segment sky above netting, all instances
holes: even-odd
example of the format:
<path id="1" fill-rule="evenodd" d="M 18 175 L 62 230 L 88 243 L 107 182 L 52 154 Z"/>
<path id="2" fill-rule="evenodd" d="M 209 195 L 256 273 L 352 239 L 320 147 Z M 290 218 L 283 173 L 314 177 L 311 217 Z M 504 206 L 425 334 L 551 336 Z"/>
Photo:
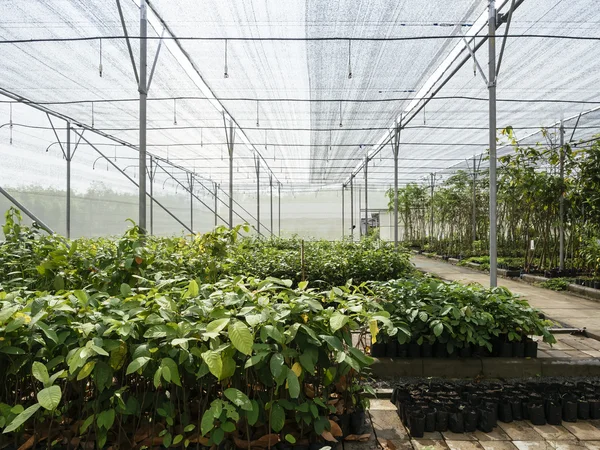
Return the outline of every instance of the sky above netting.
<path id="1" fill-rule="evenodd" d="M 187 0 L 152 0 L 149 4 L 148 69 L 149 73 L 162 35 L 164 38 L 148 94 L 148 151 L 180 167 L 164 167 L 177 179 L 185 182 L 184 168 L 202 176 L 209 190 L 215 184 L 228 185 L 228 159 L 223 114 L 235 120 L 234 189 L 252 191 L 256 181 L 255 159 L 260 158 L 261 185 L 267 187 L 270 181 L 296 191 L 340 187 L 368 155 L 370 186 L 388 187 L 393 181 L 392 146 L 378 147 L 401 114 L 412 119 L 401 132 L 399 183 L 420 182 L 432 172 L 443 173 L 468 166 L 468 160 L 486 152 L 488 145 L 488 87 L 471 58 L 459 69 L 459 64 L 468 54 L 462 34 L 472 47 L 487 35 L 487 2 L 483 0 L 322 1 L 276 0 L 227 2 Z M 96 0 L 22 0 L 0 3 L 0 42 L 0 67 L 0 92 L 19 95 L 109 136 L 101 137 L 85 131 L 78 162 L 93 170 L 99 156 L 88 146 L 92 142 L 120 167 L 135 173 L 137 151 L 110 140 L 110 135 L 135 147 L 139 143 L 138 90 L 116 2 Z M 525 144 L 543 140 L 540 128 L 551 128 L 564 118 L 567 138 L 576 141 L 588 139 L 600 129 L 599 95 L 600 41 L 583 39 L 560 39 L 556 37 L 600 37 L 600 11 L 595 0 L 524 0 L 514 12 L 498 79 L 498 128 L 512 126 L 518 139 Z M 57 138 L 45 114 L 1 95 L 0 148 L 7 157 L 1 184 L 19 184 L 25 179 L 46 181 L 65 175 L 59 145 L 50 148 L 54 161 L 37 164 Z M 120 0 L 135 60 L 139 64 L 139 2 Z M 476 58 L 487 77 L 488 57 L 486 42 L 476 52 Z M 130 181 L 111 171 L 107 176 L 113 186 L 127 185 Z M 436 97 L 415 115 L 416 107 L 444 82 Z M 64 140 L 66 122 L 53 118 L 59 140 Z M 507 14 L 511 1 L 496 1 L 501 14 Z M 498 29 L 497 48 L 499 53 L 506 24 Z M 499 155 L 511 149 L 499 146 Z"/>

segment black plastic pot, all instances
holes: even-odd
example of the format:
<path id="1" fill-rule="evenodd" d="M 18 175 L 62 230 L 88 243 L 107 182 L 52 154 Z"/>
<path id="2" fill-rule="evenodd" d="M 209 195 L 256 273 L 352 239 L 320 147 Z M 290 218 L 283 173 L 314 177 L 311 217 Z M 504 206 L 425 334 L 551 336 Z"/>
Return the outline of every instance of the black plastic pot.
<path id="1" fill-rule="evenodd" d="M 409 414 L 408 418 L 409 426 L 409 431 L 412 437 L 417 438 L 423 437 L 425 428 L 425 416 L 422 412 L 418 411 L 414 411 Z"/>
<path id="2" fill-rule="evenodd" d="M 410 342 L 408 346 L 408 356 L 412 358 L 420 358 L 421 356 L 421 347 L 418 343 L 414 342 Z"/>
<path id="3" fill-rule="evenodd" d="M 510 358 L 513 354 L 513 350 L 512 343 L 508 342 L 502 342 L 499 346 L 499 350 L 498 357 Z"/>
<path id="4" fill-rule="evenodd" d="M 513 421 L 512 409 L 511 405 L 508 401 L 504 401 L 499 404 L 498 413 L 498 420 L 505 423 L 509 423 Z"/>
<path id="5" fill-rule="evenodd" d="M 466 409 L 463 411 L 464 429 L 465 432 L 475 432 L 477 428 L 477 420 L 478 416 L 476 411 L 472 409 Z"/>
<path id="6" fill-rule="evenodd" d="M 427 409 L 425 412 L 425 431 L 428 432 L 434 432 L 436 427 L 436 411 L 433 409 Z"/>
<path id="7" fill-rule="evenodd" d="M 593 288 L 596 289 L 600 289 L 600 281 L 596 280 L 594 280 L 593 283 Z"/>
<path id="8" fill-rule="evenodd" d="M 513 357 L 522 358 L 525 356 L 525 346 L 524 342 L 520 341 L 516 341 L 512 343 L 512 355 Z"/>
<path id="9" fill-rule="evenodd" d="M 377 358 L 386 356 L 387 351 L 387 344 L 383 343 L 376 343 L 371 346 L 371 356 L 373 357 L 377 357 Z"/>
<path id="10" fill-rule="evenodd" d="M 447 358 L 448 354 L 447 347 L 445 343 L 441 343 L 437 342 L 434 346 L 434 356 L 437 358 Z"/>
<path id="11" fill-rule="evenodd" d="M 493 431 L 493 429 L 496 425 L 496 416 L 495 412 L 487 408 L 482 408 L 478 410 L 479 416 L 477 428 L 485 433 L 489 433 Z"/>
<path id="12" fill-rule="evenodd" d="M 449 417 L 449 421 L 448 425 L 450 430 L 455 433 L 464 433 L 465 431 L 463 413 L 459 411 L 450 413 Z"/>
<path id="13" fill-rule="evenodd" d="M 357 410 L 350 414 L 350 428 L 351 434 L 355 434 L 358 435 L 363 434 L 366 427 L 365 424 L 365 418 L 366 418 L 364 410 Z"/>
<path id="14" fill-rule="evenodd" d="M 350 414 L 345 413 L 347 414 L 338 415 L 339 421 L 339 425 L 342 431 L 343 438 L 351 434 L 351 419 Z"/>
<path id="15" fill-rule="evenodd" d="M 385 346 L 385 356 L 388 357 L 394 357 L 398 356 L 398 341 L 394 339 L 390 340 L 392 341 L 386 343 Z"/>
<path id="16" fill-rule="evenodd" d="M 540 403 L 528 403 L 528 413 L 529 419 L 533 425 L 545 425 L 546 423 L 545 413 L 543 405 Z"/>
<path id="17" fill-rule="evenodd" d="M 421 347 L 421 353 L 423 358 L 428 358 L 433 357 L 433 345 L 429 343 L 423 343 Z"/>
<path id="18" fill-rule="evenodd" d="M 577 402 L 572 400 L 564 399 L 562 407 L 563 407 L 563 420 L 567 422 L 577 422 Z"/>
<path id="19" fill-rule="evenodd" d="M 537 358 L 538 343 L 537 342 L 532 340 L 529 340 L 525 342 L 525 347 L 524 356 L 526 357 L 533 358 Z"/>
<path id="20" fill-rule="evenodd" d="M 577 403 L 577 418 L 580 420 L 589 420 L 590 414 L 590 406 L 588 401 L 583 399 L 579 399 Z"/>
<path id="21" fill-rule="evenodd" d="M 406 358 L 408 355 L 408 344 L 398 344 L 398 347 L 397 356 L 404 358 Z"/>
<path id="22" fill-rule="evenodd" d="M 449 413 L 447 411 L 437 410 L 436 413 L 436 418 L 435 431 L 442 432 L 444 432 L 448 430 Z"/>
<path id="23" fill-rule="evenodd" d="M 600 419 L 600 400 L 598 399 L 591 399 L 589 400 L 590 412 L 590 419 L 594 420 L 596 419 Z"/>
<path id="24" fill-rule="evenodd" d="M 513 420 L 523 420 L 523 415 L 522 402 L 520 398 L 514 398 L 509 400 L 509 404 L 510 403 Z"/>
<path id="25" fill-rule="evenodd" d="M 548 424 L 557 426 L 562 424 L 562 409 L 561 404 L 555 401 L 549 400 L 546 404 L 546 417 Z"/>
<path id="26" fill-rule="evenodd" d="M 472 350 L 471 346 L 467 344 L 462 348 L 459 351 L 459 356 L 462 358 L 468 358 L 472 356 Z"/>

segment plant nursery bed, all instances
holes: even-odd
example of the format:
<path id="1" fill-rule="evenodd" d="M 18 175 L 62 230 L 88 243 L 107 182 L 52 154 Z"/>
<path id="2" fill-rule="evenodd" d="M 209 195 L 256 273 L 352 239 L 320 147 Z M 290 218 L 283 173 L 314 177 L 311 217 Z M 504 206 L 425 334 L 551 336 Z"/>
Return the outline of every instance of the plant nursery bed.
<path id="1" fill-rule="evenodd" d="M 516 433 L 549 425 L 553 427 L 563 427 L 567 430 L 579 430 L 587 428 L 590 433 L 586 435 L 573 435 L 580 440 L 600 438 L 600 430 L 596 428 L 600 417 L 600 379 L 595 378 L 573 381 L 552 378 L 546 379 L 517 380 L 506 382 L 497 381 L 481 382 L 431 380 L 420 382 L 399 384 L 393 392 L 390 400 L 397 409 L 400 419 L 412 437 L 423 438 L 426 433 L 451 433 L 455 435 L 466 433 L 479 433 L 488 434 L 503 431 L 512 439 L 519 440 Z M 588 427 L 582 425 L 595 420 Z M 568 427 L 576 422 L 579 426 Z"/>

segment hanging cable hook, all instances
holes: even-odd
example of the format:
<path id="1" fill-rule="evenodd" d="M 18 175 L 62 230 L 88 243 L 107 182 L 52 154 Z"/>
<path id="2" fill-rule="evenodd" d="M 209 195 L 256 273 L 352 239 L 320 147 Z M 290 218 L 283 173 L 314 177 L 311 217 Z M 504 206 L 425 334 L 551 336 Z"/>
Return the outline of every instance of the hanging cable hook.
<path id="1" fill-rule="evenodd" d="M 339 103 L 340 115 L 340 121 L 339 126 L 340 128 L 343 127 L 342 114 L 342 102 L 341 99 Z"/>
<path id="2" fill-rule="evenodd" d="M 94 115 L 94 102 L 91 102 L 91 125 L 93 129 L 94 127 L 95 120 Z"/>
<path id="3" fill-rule="evenodd" d="M 352 75 L 351 58 L 351 54 L 352 56 L 351 49 L 351 45 L 352 41 L 350 40 L 348 40 L 348 79 L 352 79 L 353 73 Z"/>
<path id="4" fill-rule="evenodd" d="M 260 127 L 259 116 L 259 103 L 257 100 L 256 105 L 256 127 Z"/>
<path id="5" fill-rule="evenodd" d="M 10 116 L 9 120 L 10 126 L 9 125 L 10 133 L 10 140 L 9 142 L 11 146 L 13 143 L 13 119 L 12 102 L 11 104 L 10 102 L 9 107 L 10 113 L 9 111 Z"/>
<path id="6" fill-rule="evenodd" d="M 224 57 L 225 55 L 224 74 L 224 78 L 229 78 L 228 69 L 228 42 L 226 38 L 225 40 L 225 50 Z"/>
<path id="7" fill-rule="evenodd" d="M 200 146 L 203 147 L 203 128 L 200 128 L 201 135 L 201 139 Z"/>
<path id="8" fill-rule="evenodd" d="M 99 75 L 101 78 L 103 74 L 102 55 L 102 40 L 100 37 L 99 42 Z"/>
<path id="9" fill-rule="evenodd" d="M 178 99 L 174 98 L 174 106 L 173 104 L 174 112 L 173 125 L 177 125 L 177 100 Z"/>

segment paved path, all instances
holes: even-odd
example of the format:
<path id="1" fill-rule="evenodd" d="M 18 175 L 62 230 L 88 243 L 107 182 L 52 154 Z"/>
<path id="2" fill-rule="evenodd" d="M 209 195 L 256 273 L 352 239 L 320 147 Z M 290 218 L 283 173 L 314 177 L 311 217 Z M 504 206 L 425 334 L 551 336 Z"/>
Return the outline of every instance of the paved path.
<path id="1" fill-rule="evenodd" d="M 510 280 L 498 277 L 498 284 L 527 299 L 532 306 L 541 310 L 549 317 L 565 325 L 580 328 L 585 327 L 591 333 L 600 336 L 600 303 L 565 293 L 553 291 L 528 284 L 524 282 Z M 475 282 L 489 287 L 489 274 L 421 256 L 412 256 L 412 261 L 418 269 L 430 273 L 447 280 L 469 283 Z"/>

